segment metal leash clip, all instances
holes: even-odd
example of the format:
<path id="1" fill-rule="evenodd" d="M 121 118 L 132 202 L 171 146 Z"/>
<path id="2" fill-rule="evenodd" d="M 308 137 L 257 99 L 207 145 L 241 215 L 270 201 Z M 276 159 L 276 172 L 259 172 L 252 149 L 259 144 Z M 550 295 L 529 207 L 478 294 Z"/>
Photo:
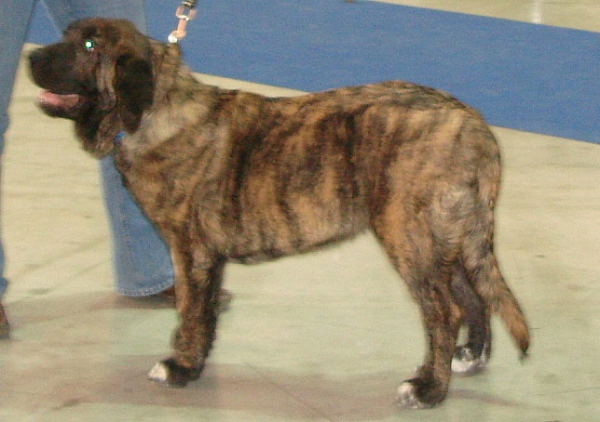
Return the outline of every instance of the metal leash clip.
<path id="1" fill-rule="evenodd" d="M 176 30 L 173 31 L 168 37 L 168 41 L 171 43 L 176 43 L 187 35 L 185 29 L 188 21 L 193 20 L 197 12 L 194 8 L 196 0 L 184 0 L 181 5 L 177 9 L 175 15 L 179 20 L 179 22 Z"/>

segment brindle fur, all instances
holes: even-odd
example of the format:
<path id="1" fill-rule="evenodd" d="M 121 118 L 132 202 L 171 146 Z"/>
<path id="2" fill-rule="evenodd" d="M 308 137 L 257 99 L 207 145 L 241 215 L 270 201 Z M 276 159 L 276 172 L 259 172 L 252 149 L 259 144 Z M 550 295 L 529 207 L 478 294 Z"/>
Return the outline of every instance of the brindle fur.
<path id="1" fill-rule="evenodd" d="M 81 96 L 76 106 L 41 105 L 48 114 L 74 119 L 77 136 L 85 149 L 98 158 L 112 153 L 129 189 L 169 244 L 176 275 L 176 305 L 180 317 L 172 357 L 162 362 L 152 377 L 180 387 L 200 375 L 216 334 L 218 296 L 224 266 L 227 261 L 254 262 L 311 250 L 353 236 L 367 229 L 372 230 L 420 307 L 429 345 L 427 357 L 415 376 L 400 387 L 400 402 L 409 407 L 430 407 L 442 401 L 448 392 L 452 359 L 486 361 L 491 347 L 490 312 L 498 312 L 524 355 L 529 345 L 529 330 L 518 304 L 502 277 L 493 252 L 494 209 L 500 183 L 501 166 L 497 142 L 478 112 L 441 91 L 397 81 L 339 89 L 291 98 L 268 98 L 248 92 L 224 90 L 199 83 L 181 62 L 179 48 L 146 38 L 127 21 L 92 19 L 74 23 L 66 32 L 63 42 L 40 49 L 31 55 L 32 76 L 39 86 L 59 94 L 75 93 Z M 468 343 L 456 348 L 460 324 L 468 325 Z M 93 52 L 83 49 L 83 39 L 95 40 Z M 128 134 L 116 146 L 113 139 L 120 130 Z"/>

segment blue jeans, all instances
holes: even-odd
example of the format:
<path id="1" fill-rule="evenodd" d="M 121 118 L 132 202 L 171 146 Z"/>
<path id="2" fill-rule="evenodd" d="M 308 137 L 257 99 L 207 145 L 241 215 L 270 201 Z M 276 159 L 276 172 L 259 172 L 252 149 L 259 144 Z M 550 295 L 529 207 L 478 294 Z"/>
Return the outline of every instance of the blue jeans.
<path id="1" fill-rule="evenodd" d="M 173 271 L 167 247 L 151 223 L 147 220 L 124 187 L 111 157 L 107 157 L 100 162 L 100 170 L 105 202 L 112 234 L 115 287 L 118 293 L 130 296 L 142 296 L 155 294 L 173 285 Z M 12 0 L 3 3 L 0 18 L 0 158 L 4 145 L 4 135 L 9 123 L 7 111 L 12 93 L 13 85 L 22 47 L 25 42 L 30 19 L 38 0 Z M 146 26 L 143 0 L 42 0 L 48 11 L 58 31 L 62 31 L 74 20 L 92 16 L 130 19 L 143 31 Z M 8 282 L 4 276 L 4 254 L 0 244 L 0 300 L 6 290 Z"/>

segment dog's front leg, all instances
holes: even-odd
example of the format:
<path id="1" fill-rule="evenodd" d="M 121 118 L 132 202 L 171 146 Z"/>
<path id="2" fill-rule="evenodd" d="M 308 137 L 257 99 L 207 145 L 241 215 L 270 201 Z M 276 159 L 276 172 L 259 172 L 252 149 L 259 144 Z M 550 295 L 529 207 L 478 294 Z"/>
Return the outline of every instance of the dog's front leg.
<path id="1" fill-rule="evenodd" d="M 225 260 L 213 260 L 208 264 L 204 259 L 200 265 L 193 252 L 180 249 L 171 248 L 176 277 L 175 290 L 177 311 L 179 315 L 179 325 L 175 331 L 173 356 L 156 364 L 149 374 L 149 379 L 174 387 L 185 387 L 189 381 L 197 380 L 200 376 L 214 340 L 218 313 L 220 288 Z"/>

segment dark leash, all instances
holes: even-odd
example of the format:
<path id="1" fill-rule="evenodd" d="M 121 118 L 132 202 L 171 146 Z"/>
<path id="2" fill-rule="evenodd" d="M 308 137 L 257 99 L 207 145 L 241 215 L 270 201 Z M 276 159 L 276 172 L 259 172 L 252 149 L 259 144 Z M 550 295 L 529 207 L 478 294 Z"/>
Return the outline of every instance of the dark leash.
<path id="1" fill-rule="evenodd" d="M 175 16 L 179 19 L 178 25 L 176 29 L 168 36 L 168 41 L 171 43 L 177 43 L 186 36 L 186 28 L 188 21 L 193 20 L 196 14 L 195 6 L 196 0 L 183 0 L 180 6 L 176 10 Z"/>

